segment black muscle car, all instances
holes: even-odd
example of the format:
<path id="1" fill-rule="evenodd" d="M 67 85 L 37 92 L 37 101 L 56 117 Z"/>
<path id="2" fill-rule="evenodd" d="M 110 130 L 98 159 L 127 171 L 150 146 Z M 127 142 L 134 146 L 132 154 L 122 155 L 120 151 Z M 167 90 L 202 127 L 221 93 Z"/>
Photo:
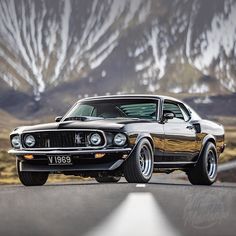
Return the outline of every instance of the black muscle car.
<path id="1" fill-rule="evenodd" d="M 118 182 L 123 175 L 129 183 L 145 183 L 149 181 L 153 172 L 169 173 L 175 170 L 185 171 L 191 184 L 210 185 L 216 181 L 218 158 L 224 150 L 224 129 L 222 125 L 206 120 L 201 119 L 197 113 L 181 101 L 169 97 L 150 95 L 124 95 L 122 96 L 109 96 L 81 99 L 62 117 L 57 117 L 54 123 L 36 125 L 16 128 L 10 135 L 12 149 L 8 152 L 16 156 L 16 163 L 20 181 L 26 186 L 39 185 L 45 184 L 50 173 L 59 173 L 67 175 L 93 176 L 98 182 Z"/>

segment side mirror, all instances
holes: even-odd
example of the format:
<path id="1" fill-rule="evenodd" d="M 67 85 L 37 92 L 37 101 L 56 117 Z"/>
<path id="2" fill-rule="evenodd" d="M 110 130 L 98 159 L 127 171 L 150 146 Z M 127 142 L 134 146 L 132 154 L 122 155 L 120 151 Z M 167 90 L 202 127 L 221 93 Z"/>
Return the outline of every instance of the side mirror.
<path id="1" fill-rule="evenodd" d="M 166 114 L 165 112 L 163 116 L 165 120 L 173 119 L 175 116 L 176 115 L 172 112 L 166 112 Z"/>
<path id="2" fill-rule="evenodd" d="M 62 116 L 58 116 L 55 118 L 55 122 L 60 122 L 63 117 Z"/>

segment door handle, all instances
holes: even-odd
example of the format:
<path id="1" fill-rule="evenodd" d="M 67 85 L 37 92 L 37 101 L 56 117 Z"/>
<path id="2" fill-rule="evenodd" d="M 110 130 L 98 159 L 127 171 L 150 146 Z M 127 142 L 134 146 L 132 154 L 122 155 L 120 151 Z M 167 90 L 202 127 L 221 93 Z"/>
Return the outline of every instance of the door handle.
<path id="1" fill-rule="evenodd" d="M 191 125 L 185 127 L 190 130 L 191 130 L 195 128 Z"/>

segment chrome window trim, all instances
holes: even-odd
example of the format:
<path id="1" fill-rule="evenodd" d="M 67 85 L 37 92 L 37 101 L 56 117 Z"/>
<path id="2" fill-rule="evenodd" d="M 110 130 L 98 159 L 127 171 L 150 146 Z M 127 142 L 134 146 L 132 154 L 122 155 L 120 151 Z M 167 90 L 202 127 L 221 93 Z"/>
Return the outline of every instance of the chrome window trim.
<path id="1" fill-rule="evenodd" d="M 132 96 L 125 96 L 125 95 L 122 97 L 106 97 L 88 98 L 82 99 L 76 102 L 66 113 L 61 120 L 62 123 L 66 118 L 67 116 L 73 108 L 79 104 L 83 104 L 83 102 L 97 101 L 112 100 L 142 100 L 142 101 L 146 99 L 147 100 L 151 100 L 157 102 L 157 111 L 156 118 L 154 119 L 155 121 L 160 120 L 160 109 L 161 99 L 160 97 L 152 96 Z"/>
<path id="2" fill-rule="evenodd" d="M 22 146 L 23 142 L 21 145 L 21 148 L 17 150 L 29 150 L 27 151 L 33 150 L 31 151 L 38 150 L 69 150 L 73 149 L 82 150 L 90 149 L 94 150 L 103 148 L 107 146 L 107 139 L 104 131 L 96 129 L 48 129 L 46 130 L 36 130 L 24 131 L 20 134 L 20 140 L 22 136 L 23 135 L 29 133 L 46 132 L 59 132 L 63 131 L 65 132 L 69 131 L 86 132 L 96 132 L 101 133 L 104 139 L 104 145 L 100 146 L 79 147 L 66 147 L 48 148 L 27 148 Z"/>

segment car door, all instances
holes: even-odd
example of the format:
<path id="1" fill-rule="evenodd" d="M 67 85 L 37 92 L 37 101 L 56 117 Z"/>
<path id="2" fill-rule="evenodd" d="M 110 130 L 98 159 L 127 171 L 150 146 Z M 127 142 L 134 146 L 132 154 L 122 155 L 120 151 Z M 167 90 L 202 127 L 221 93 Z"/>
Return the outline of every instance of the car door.
<path id="1" fill-rule="evenodd" d="M 190 123 L 190 115 L 185 107 L 182 103 L 175 102 L 167 100 L 168 101 L 164 101 L 163 108 L 163 114 L 166 112 L 173 112 L 175 116 L 173 119 L 169 119 L 164 121 L 164 161 L 172 161 L 176 162 L 177 161 L 181 162 L 192 161 L 197 154 L 197 149 L 196 132 L 194 128 Z"/>

